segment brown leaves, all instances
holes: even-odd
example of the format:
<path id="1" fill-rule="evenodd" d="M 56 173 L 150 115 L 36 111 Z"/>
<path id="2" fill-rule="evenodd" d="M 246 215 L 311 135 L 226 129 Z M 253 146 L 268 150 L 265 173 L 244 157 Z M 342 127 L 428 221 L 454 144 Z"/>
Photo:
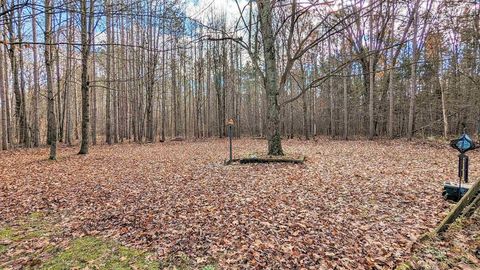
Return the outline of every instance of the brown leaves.
<path id="1" fill-rule="evenodd" d="M 436 148 L 426 145 L 415 145 L 400 141 L 389 142 L 335 141 L 304 142 L 285 141 L 285 151 L 305 154 L 309 159 L 304 165 L 282 164 L 262 164 L 223 166 L 222 162 L 228 153 L 226 141 L 210 140 L 203 142 L 174 142 L 144 145 L 131 144 L 93 147 L 89 156 L 78 156 L 75 149 L 61 148 L 58 162 L 48 162 L 44 159 L 47 149 L 4 152 L 1 158 L 0 209 L 1 223 L 8 223 L 33 210 L 50 211 L 59 218 L 59 227 L 64 228 L 66 237 L 71 236 L 95 234 L 113 238 L 129 246 L 136 246 L 156 251 L 159 258 L 183 253 L 199 264 L 212 258 L 223 268 L 330 269 L 336 267 L 343 269 L 389 269 L 409 255 L 411 243 L 421 234 L 435 226 L 447 205 L 441 197 L 442 182 L 455 176 L 455 154 L 448 149 Z M 265 142 L 256 140 L 235 140 L 234 153 L 238 156 L 265 149 Z M 472 153 L 471 164 L 476 164 L 477 155 Z M 479 175 L 472 167 L 472 179 Z"/>

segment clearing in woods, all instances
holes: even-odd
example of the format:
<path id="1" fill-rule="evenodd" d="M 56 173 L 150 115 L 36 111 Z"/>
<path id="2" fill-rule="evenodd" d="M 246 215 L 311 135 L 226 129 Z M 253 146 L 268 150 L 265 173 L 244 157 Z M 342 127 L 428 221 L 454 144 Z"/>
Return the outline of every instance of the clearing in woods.
<path id="1" fill-rule="evenodd" d="M 219 268 L 292 268 L 300 266 L 314 269 L 331 268 L 370 269 L 373 265 L 389 269 L 408 258 L 412 245 L 419 236 L 435 227 L 449 206 L 441 197 L 442 183 L 456 175 L 456 153 L 447 146 L 419 142 L 393 141 L 334 141 L 322 139 L 316 142 L 292 140 L 284 141 L 286 153 L 301 153 L 307 157 L 305 164 L 268 164 L 222 165 L 228 154 L 226 140 L 212 140 L 196 142 L 170 142 L 144 145 L 130 144 L 92 147 L 89 156 L 76 155 L 78 148 L 59 148 L 58 162 L 46 160 L 48 149 L 31 149 L 2 152 L 0 158 L 0 267 L 96 267 L 116 269 L 124 267 L 149 268 L 165 267 L 214 269 Z M 265 141 L 242 139 L 234 141 L 234 152 L 237 157 L 264 150 Z M 471 179 L 478 178 L 478 153 L 471 153 Z"/>

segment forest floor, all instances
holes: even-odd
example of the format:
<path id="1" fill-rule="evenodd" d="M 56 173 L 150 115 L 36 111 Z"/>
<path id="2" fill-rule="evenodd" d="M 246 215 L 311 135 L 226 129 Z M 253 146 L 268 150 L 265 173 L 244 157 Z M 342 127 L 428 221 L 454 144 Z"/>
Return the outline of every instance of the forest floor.
<path id="1" fill-rule="evenodd" d="M 306 155 L 305 164 L 267 164 L 223 165 L 228 154 L 226 140 L 171 142 L 152 144 L 129 144 L 93 146 L 88 156 L 77 156 L 77 148 L 60 147 L 57 161 L 47 161 L 48 149 L 13 150 L 0 153 L 0 269 L 38 268 L 141 269 L 169 268 L 174 269 L 259 269 L 263 268 L 284 269 L 300 268 L 315 269 L 390 269 L 412 257 L 412 247 L 422 234 L 431 230 L 445 215 L 450 205 L 441 196 L 443 181 L 455 179 L 457 155 L 447 144 L 416 141 L 336 141 L 325 139 L 314 141 L 284 140 L 284 148 L 287 153 Z M 238 157 L 266 150 L 266 140 L 241 139 L 234 141 L 234 155 Z M 480 177 L 480 154 L 476 152 L 471 154 L 471 180 Z"/>
<path id="2" fill-rule="evenodd" d="M 450 226 L 448 230 L 440 236 L 435 238 L 417 242 L 412 249 L 412 255 L 410 259 L 402 265 L 406 267 L 398 270 L 421 269 L 431 269 L 448 270 L 452 269 L 471 270 L 480 269 L 480 212 L 478 209 L 470 219 L 459 218 Z"/>

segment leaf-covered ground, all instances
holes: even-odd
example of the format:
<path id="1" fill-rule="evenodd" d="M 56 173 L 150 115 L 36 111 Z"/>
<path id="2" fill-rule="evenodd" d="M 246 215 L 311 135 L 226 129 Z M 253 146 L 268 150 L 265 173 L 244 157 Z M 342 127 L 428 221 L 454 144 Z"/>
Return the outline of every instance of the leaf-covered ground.
<path id="1" fill-rule="evenodd" d="M 209 140 L 198 142 L 170 142 L 144 145 L 132 144 L 92 147 L 89 156 L 78 156 L 76 148 L 60 148 L 58 161 L 47 161 L 47 149 L 0 152 L 0 228 L 17 228 L 20 221 L 33 213 L 42 213 L 44 222 L 48 222 L 49 233 L 37 233 L 46 241 L 33 241 L 35 245 L 24 244 L 0 243 L 0 267 L 20 267 L 32 264 L 32 256 L 38 258 L 34 265 L 44 265 L 69 250 L 69 245 L 87 237 L 94 237 L 151 253 L 160 264 L 179 257 L 186 258 L 185 268 L 213 267 L 230 269 L 245 268 L 252 269 L 269 268 L 346 269 L 390 269 L 410 256 L 412 245 L 419 236 L 433 228 L 443 217 L 449 205 L 441 196 L 442 183 L 446 180 L 456 178 L 456 153 L 445 144 L 398 141 L 342 141 L 322 140 L 309 142 L 293 140 L 283 142 L 286 152 L 305 155 L 307 159 L 304 165 L 286 164 L 253 164 L 224 166 L 223 162 L 227 155 L 227 142 L 223 140 Z M 235 156 L 244 156 L 254 152 L 262 152 L 267 144 L 264 140 L 234 140 Z M 471 179 L 478 178 L 480 157 L 477 153 L 471 153 Z M 58 253 L 41 253 L 48 246 L 59 248 Z"/>
<path id="2" fill-rule="evenodd" d="M 469 270 L 480 269 L 480 211 L 477 210 L 472 217 L 468 219 L 462 218 L 456 220 L 445 233 L 438 237 L 424 241 L 420 241 L 415 244 L 411 258 L 405 265 L 407 269 L 428 269 L 449 270 L 453 269 L 458 270 Z"/>

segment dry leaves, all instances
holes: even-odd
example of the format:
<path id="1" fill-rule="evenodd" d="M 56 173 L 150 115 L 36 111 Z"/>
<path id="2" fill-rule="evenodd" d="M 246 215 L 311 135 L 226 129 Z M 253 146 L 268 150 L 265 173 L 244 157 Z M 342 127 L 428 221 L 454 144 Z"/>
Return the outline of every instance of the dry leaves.
<path id="1" fill-rule="evenodd" d="M 198 263 L 214 257 L 223 268 L 281 268 L 330 269 L 336 266 L 340 269 L 389 269 L 409 255 L 412 244 L 418 236 L 434 227 L 441 218 L 448 205 L 441 197 L 442 182 L 456 177 L 456 153 L 447 146 L 437 147 L 420 143 L 408 143 L 404 141 L 333 141 L 325 140 L 305 142 L 294 140 L 284 142 L 287 152 L 302 153 L 308 157 L 305 165 L 281 164 L 256 164 L 225 166 L 221 163 L 227 156 L 227 142 L 222 140 L 210 140 L 199 142 L 173 142 L 141 145 L 131 144 L 93 147 L 89 156 L 76 156 L 77 149 L 63 148 L 59 150 L 59 162 L 46 161 L 47 150 L 22 150 L 0 153 L 0 224 L 9 223 L 33 211 L 43 211 L 59 217 L 64 236 L 100 235 L 118 240 L 126 245 L 152 249 L 160 258 L 179 253 L 186 254 Z M 241 139 L 234 141 L 235 155 L 241 155 L 264 150 L 266 141 Z M 471 153 L 471 179 L 478 177 L 478 153 Z"/>

